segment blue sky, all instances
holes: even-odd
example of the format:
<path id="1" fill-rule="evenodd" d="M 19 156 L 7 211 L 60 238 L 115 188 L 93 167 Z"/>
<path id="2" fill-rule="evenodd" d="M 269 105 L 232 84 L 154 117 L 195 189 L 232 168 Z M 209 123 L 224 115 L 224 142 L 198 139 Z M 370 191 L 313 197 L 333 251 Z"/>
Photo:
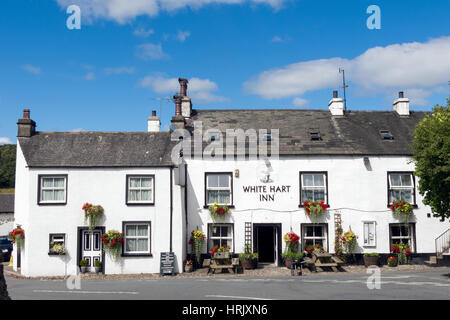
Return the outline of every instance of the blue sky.
<path id="1" fill-rule="evenodd" d="M 340 88 L 338 67 L 345 67 L 348 85 L 347 104 L 350 110 L 390 110 L 398 91 L 405 91 L 405 96 L 410 98 L 412 110 L 430 110 L 436 104 L 443 104 L 449 95 L 450 65 L 450 1 L 397 1 L 235 0 L 187 0 L 183 2 L 172 0 L 98 0 L 2 0 L 0 6 L 0 143 L 15 142 L 17 120 L 25 107 L 31 109 L 31 116 L 41 131 L 145 131 L 151 110 L 157 110 L 166 129 L 175 109 L 172 102 L 160 102 L 155 99 L 172 96 L 178 88 L 175 78 L 182 77 L 190 79 L 188 91 L 195 108 L 303 108 L 326 109 L 333 91 Z M 81 30 L 68 30 L 66 9 L 71 3 L 81 7 Z M 369 29 L 365 23 L 371 15 L 365 12 L 370 5 L 378 5 L 381 11 L 381 29 Z"/>

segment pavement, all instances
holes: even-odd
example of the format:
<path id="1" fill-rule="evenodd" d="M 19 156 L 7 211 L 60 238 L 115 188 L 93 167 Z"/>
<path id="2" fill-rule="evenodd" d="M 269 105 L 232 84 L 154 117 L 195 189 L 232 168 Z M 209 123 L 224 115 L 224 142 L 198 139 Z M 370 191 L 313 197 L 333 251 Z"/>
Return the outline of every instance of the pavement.
<path id="1" fill-rule="evenodd" d="M 244 274 L 227 274 L 207 275 L 204 268 L 190 274 L 181 274 L 176 276 L 144 275 L 84 275 L 80 277 L 25 279 L 6 270 L 5 275 L 9 294 L 13 300 L 85 300 L 89 299 L 108 300 L 259 300 L 355 300 L 396 300 L 400 299 L 415 300 L 450 300 L 450 267 L 401 266 L 396 268 L 383 267 L 369 272 L 362 266 L 354 266 L 343 272 L 336 273 L 332 272 L 305 273 L 301 276 L 291 276 L 290 270 L 285 268 L 267 267 L 254 270 L 252 275 L 247 269 Z"/>

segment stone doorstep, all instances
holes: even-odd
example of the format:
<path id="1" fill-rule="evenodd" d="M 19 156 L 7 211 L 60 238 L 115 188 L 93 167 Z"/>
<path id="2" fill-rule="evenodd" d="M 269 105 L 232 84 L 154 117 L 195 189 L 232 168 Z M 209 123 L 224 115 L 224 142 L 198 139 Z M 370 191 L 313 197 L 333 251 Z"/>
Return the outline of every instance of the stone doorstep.
<path id="1" fill-rule="evenodd" d="M 291 270 L 284 267 L 264 267 L 251 270 L 245 270 L 244 273 L 226 273 L 208 274 L 208 268 L 202 268 L 192 272 L 177 274 L 173 276 L 169 275 L 162 276 L 158 273 L 124 274 L 107 274 L 109 275 L 90 273 L 80 274 L 82 280 L 135 280 L 147 279 L 151 280 L 160 279 L 185 278 L 185 279 L 194 278 L 259 278 L 282 277 L 291 276 Z M 352 265 L 348 266 L 343 266 L 344 272 L 322 271 L 316 272 L 312 272 L 307 268 L 303 268 L 303 276 L 317 276 L 335 274 L 366 274 L 367 267 L 359 265 Z M 395 267 L 381 266 L 380 268 L 383 272 L 420 271 L 425 271 L 434 270 L 438 268 L 448 269 L 448 267 L 441 267 L 422 265 L 403 265 Z M 12 270 L 12 267 L 4 266 L 4 273 L 6 277 L 13 277 L 18 279 L 37 280 L 67 280 L 70 276 L 56 276 L 26 277 Z"/>

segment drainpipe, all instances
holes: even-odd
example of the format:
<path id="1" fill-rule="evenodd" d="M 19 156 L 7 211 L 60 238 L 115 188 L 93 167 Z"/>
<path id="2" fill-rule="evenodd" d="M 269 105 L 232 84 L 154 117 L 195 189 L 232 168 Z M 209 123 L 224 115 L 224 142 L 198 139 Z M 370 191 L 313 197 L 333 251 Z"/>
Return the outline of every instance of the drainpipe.
<path id="1" fill-rule="evenodd" d="M 173 167 L 171 167 L 170 170 L 170 250 L 168 251 L 172 252 L 173 248 L 173 238 L 172 240 L 173 235 L 172 232 L 173 232 L 172 228 L 173 230 Z"/>

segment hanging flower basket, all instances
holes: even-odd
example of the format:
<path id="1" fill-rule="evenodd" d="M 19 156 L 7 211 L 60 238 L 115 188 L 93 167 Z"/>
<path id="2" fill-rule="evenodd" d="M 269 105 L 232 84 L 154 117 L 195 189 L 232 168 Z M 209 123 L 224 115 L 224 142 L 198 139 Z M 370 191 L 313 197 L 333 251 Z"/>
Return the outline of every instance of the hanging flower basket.
<path id="1" fill-rule="evenodd" d="M 392 204 L 390 208 L 393 213 L 393 214 L 398 217 L 396 218 L 403 219 L 405 223 L 408 223 L 409 219 L 413 214 L 413 207 L 411 204 L 404 200 L 397 200 L 392 203 Z"/>
<path id="2" fill-rule="evenodd" d="M 92 232 L 98 224 L 100 220 L 103 215 L 104 211 L 103 207 L 99 205 L 93 205 L 89 203 L 85 203 L 82 208 L 84 212 L 85 216 L 85 221 L 88 220 L 89 222 L 89 230 Z"/>
<path id="3" fill-rule="evenodd" d="M 219 205 L 216 201 L 214 204 L 209 206 L 209 211 L 211 216 L 213 220 L 217 220 L 224 219 L 227 215 L 231 213 L 231 210 L 225 205 Z"/>
<path id="4" fill-rule="evenodd" d="M 202 231 L 198 230 L 196 230 L 191 232 L 191 236 L 189 242 L 191 246 L 191 253 L 194 255 L 197 266 L 200 265 L 201 254 L 203 245 L 203 242 L 206 238 Z"/>
<path id="5" fill-rule="evenodd" d="M 124 242 L 123 234 L 116 230 L 111 230 L 104 234 L 100 237 L 103 243 L 103 250 L 113 259 L 111 260 L 117 261 L 120 256 L 122 243 Z"/>
<path id="6" fill-rule="evenodd" d="M 329 206 L 323 202 L 325 201 L 304 201 L 303 204 L 305 212 L 307 215 L 312 216 L 316 218 L 320 216 L 325 213 L 328 207 Z"/>
<path id="7" fill-rule="evenodd" d="M 24 240 L 25 238 L 24 231 L 22 228 L 18 227 L 14 229 L 9 233 L 9 238 L 10 238 L 12 242 L 16 244 L 18 249 L 22 248 L 24 245 Z"/>

